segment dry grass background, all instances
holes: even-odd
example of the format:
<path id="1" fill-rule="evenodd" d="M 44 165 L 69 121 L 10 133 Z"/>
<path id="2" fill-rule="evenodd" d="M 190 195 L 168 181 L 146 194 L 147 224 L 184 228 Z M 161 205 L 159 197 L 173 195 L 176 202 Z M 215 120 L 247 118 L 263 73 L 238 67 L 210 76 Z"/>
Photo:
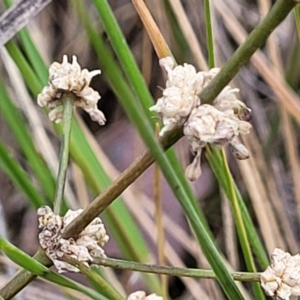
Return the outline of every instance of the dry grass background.
<path id="1" fill-rule="evenodd" d="M 300 61 L 297 57 L 299 42 L 292 14 L 274 33 L 261 50 L 254 55 L 250 63 L 237 75 L 232 84 L 241 89 L 240 96 L 253 111 L 253 132 L 243 140 L 251 154 L 250 160 L 238 162 L 230 160 L 231 169 L 242 192 L 268 252 L 277 247 L 297 253 L 299 248 L 300 193 L 299 138 L 300 103 L 298 95 L 286 86 L 286 75 L 294 89 L 299 91 L 299 81 Z M 101 94 L 100 109 L 104 111 L 108 121 L 106 127 L 98 127 L 83 116 L 82 126 L 86 128 L 86 134 L 92 142 L 99 158 L 112 178 L 125 169 L 144 148 L 142 141 L 126 116 L 113 93 L 103 80 L 94 80 L 93 85 Z M 207 68 L 204 12 L 202 0 L 172 0 L 166 7 L 161 0 L 147 0 L 149 8 L 176 58 L 179 63 L 186 62 L 193 63 L 200 71 Z M 47 63 L 61 60 L 63 54 L 77 55 L 82 66 L 92 69 L 97 68 L 96 59 L 70 1 L 54 1 L 30 24 L 29 29 Z M 217 65 L 221 67 L 246 36 L 266 13 L 271 3 L 267 0 L 212 0 L 213 22 Z M 205 159 L 203 159 L 203 175 L 193 186 L 218 243 L 234 270 L 244 270 L 244 264 L 236 238 L 234 225 L 229 205 L 219 188 Z M 165 251 L 170 265 L 209 268 L 190 231 L 180 207 L 163 178 L 162 193 L 167 241 Z M 115 0 L 110 3 L 154 98 L 158 98 L 161 93 L 160 86 L 164 86 L 164 79 L 155 54 L 141 22 L 129 0 Z M 35 213 L 4 174 L 0 172 L 0 197 L 8 235 L 12 242 L 28 253 L 33 254 L 37 248 L 37 222 Z M 52 169 L 56 168 L 58 141 L 42 112 L 35 103 L 30 105 L 31 99 L 2 50 L 1 72 L 14 99 L 28 121 L 37 146 L 46 147 L 45 151 L 41 150 Z M 124 193 L 125 202 L 147 237 L 152 249 L 156 254 L 156 231 L 153 216 L 153 168 L 151 168 Z M 170 283 L 170 292 L 174 299 L 224 299 L 223 295 L 215 281 L 190 279 L 172 279 Z M 84 207 L 91 197 L 86 187 L 80 170 L 73 164 L 70 169 L 67 199 L 80 199 L 79 205 Z M 118 279 L 129 292 L 140 286 L 139 275 L 128 272 L 108 273 L 115 286 L 120 286 Z M 22 299 L 53 299 L 53 287 L 47 287 L 49 294 L 45 291 L 45 284 L 39 284 L 26 288 Z M 0 137 L 22 164 L 26 165 L 3 120 L 0 116 Z M 191 159 L 184 140 L 175 145 L 184 166 Z M 121 253 L 112 239 L 105 250 L 108 256 L 121 258 Z M 100 32 L 101 25 L 90 1 L 86 1 L 90 15 Z M 245 289 L 245 299 L 252 299 Z M 154 256 L 149 262 L 157 261 Z"/>

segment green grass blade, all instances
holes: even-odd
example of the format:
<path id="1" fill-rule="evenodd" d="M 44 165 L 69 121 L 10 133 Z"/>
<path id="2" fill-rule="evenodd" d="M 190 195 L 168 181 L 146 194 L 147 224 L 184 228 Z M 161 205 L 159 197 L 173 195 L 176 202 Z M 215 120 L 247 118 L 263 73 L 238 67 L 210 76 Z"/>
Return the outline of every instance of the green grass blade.
<path id="1" fill-rule="evenodd" d="M 97 286 L 97 290 L 100 290 L 105 296 L 109 297 L 111 295 L 109 294 L 114 295 L 114 298 L 111 299 L 121 300 L 125 299 L 116 291 L 112 292 L 107 288 L 109 285 L 104 278 L 100 275 L 92 268 L 85 268 L 86 270 L 86 272 L 84 272 L 85 275 L 93 285 L 93 286 Z"/>
<path id="2" fill-rule="evenodd" d="M 34 259 L 11 244 L 2 237 L 0 235 L 0 248 L 9 258 L 20 266 L 34 274 L 59 285 L 76 290 L 96 300 L 108 300 L 114 298 L 107 298 L 100 294 L 85 286 L 67 278 L 63 276 L 53 272 L 43 265 L 38 262 Z"/>
<path id="3" fill-rule="evenodd" d="M 18 47 L 17 48 L 16 44 L 11 41 L 9 41 L 5 46 L 10 55 L 18 66 L 18 68 L 32 93 L 33 93 L 36 97 L 38 93 L 40 93 L 43 87 L 41 83 L 36 75 L 24 57 L 22 53 Z"/>
<path id="4" fill-rule="evenodd" d="M 48 79 L 48 74 L 46 66 L 40 55 L 37 50 L 27 30 L 28 29 L 23 29 L 19 31 L 18 36 L 19 37 L 30 62 L 35 73 L 39 75 L 40 82 L 45 85 L 47 83 Z M 13 3 L 11 0 L 4 0 L 4 3 L 6 7 L 11 7 Z"/>
<path id="5" fill-rule="evenodd" d="M 46 204 L 43 198 L 37 190 L 32 184 L 28 176 L 20 166 L 18 162 L 11 156 L 9 151 L 6 148 L 4 144 L 0 140 L 0 168 L 4 171 L 14 184 L 27 198 L 30 203 L 36 208 Z"/>
<path id="6" fill-rule="evenodd" d="M 26 123 L 21 121 L 23 118 L 17 108 L 15 107 L 7 93 L 3 84 L 0 79 L 0 94 L 1 98 L 0 105 L 0 112 L 8 125 L 20 147 L 28 163 L 35 175 L 41 186 L 46 197 L 49 202 L 53 202 L 55 187 L 55 181 L 49 169 L 36 149 L 33 143 L 32 138 L 27 128 Z"/>
<path id="7" fill-rule="evenodd" d="M 81 1 L 73 1 L 77 7 L 77 12 L 80 13 L 80 17 L 86 30 L 91 43 L 94 48 L 96 53 L 98 56 L 101 68 L 115 94 L 116 94 L 130 119 L 135 124 L 140 124 L 140 122 L 148 122 L 142 117 L 142 113 L 136 108 L 139 103 L 131 102 L 135 97 L 131 90 L 129 88 L 127 82 L 111 54 L 106 47 L 103 40 L 93 28 L 87 22 L 87 15 L 83 16 L 84 12 Z M 178 178 L 181 182 L 190 198 L 194 198 L 195 201 L 194 195 L 189 185 L 186 180 L 181 166 L 174 152 L 170 149 L 166 154 Z M 149 98 L 145 98 L 146 100 L 142 104 L 146 111 L 149 112 L 146 108 L 153 104 L 153 101 Z M 209 230 L 203 213 L 200 210 L 199 215 L 206 229 Z M 143 138 L 143 133 L 147 133 L 141 128 L 141 135 Z M 158 144 L 156 138 L 154 143 Z"/>
<path id="8" fill-rule="evenodd" d="M 207 46 L 208 52 L 209 68 L 211 68 L 215 67 L 214 51 L 213 34 L 211 17 L 210 0 L 204 0 L 205 13 L 206 35 Z"/>
<path id="9" fill-rule="evenodd" d="M 25 29 L 24 29 L 20 31 L 18 35 L 20 39 L 22 45 L 28 57 L 28 61 L 29 61 L 34 71 L 39 78 L 40 82 L 44 85 L 46 85 L 48 81 L 48 70 L 44 62 L 36 48 L 27 30 Z"/>
<path id="10" fill-rule="evenodd" d="M 244 202 L 238 189 L 235 184 L 237 200 L 241 210 L 242 216 L 246 229 L 249 240 L 254 252 L 258 262 L 261 268 L 264 269 L 269 265 L 269 261 L 268 257 L 255 228 L 252 220 L 246 207 Z M 231 200 L 230 193 L 230 186 L 229 188 L 227 177 L 224 171 L 224 167 L 219 149 L 211 148 L 211 152 L 207 151 L 207 157 L 215 175 L 218 181 L 224 190 L 229 200 Z"/>

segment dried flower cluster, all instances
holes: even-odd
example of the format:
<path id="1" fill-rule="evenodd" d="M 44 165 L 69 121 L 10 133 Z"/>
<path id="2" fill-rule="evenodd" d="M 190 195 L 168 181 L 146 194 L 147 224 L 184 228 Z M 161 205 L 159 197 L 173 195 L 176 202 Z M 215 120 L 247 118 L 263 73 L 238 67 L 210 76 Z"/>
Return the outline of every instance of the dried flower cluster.
<path id="1" fill-rule="evenodd" d="M 37 100 L 39 105 L 51 109 L 49 116 L 50 120 L 58 123 L 62 120 L 63 110 L 62 106 L 63 104 L 63 94 L 68 93 L 73 93 L 76 98 L 74 102 L 74 105 L 83 109 L 89 114 L 92 120 L 97 122 L 102 126 L 106 120 L 102 112 L 97 107 L 98 100 L 101 98 L 98 92 L 92 89 L 89 85 L 93 77 L 101 73 L 100 69 L 89 72 L 86 68 L 82 70 L 79 64 L 78 64 L 76 56 L 72 56 L 72 63 L 69 63 L 66 55 L 63 55 L 63 63 L 53 62 L 49 69 L 49 85 L 45 87 L 39 95 Z"/>
<path id="2" fill-rule="evenodd" d="M 188 64 L 174 66 L 174 61 L 171 57 L 167 57 L 160 60 L 160 64 L 166 71 L 168 76 L 166 87 L 163 91 L 163 95 L 150 110 L 155 111 L 160 115 L 164 126 L 159 134 L 162 136 L 167 132 L 178 126 L 184 126 L 183 131 L 190 143 L 191 149 L 195 156 L 194 161 L 186 168 L 186 176 L 192 181 L 196 180 L 201 174 L 201 169 L 200 164 L 202 148 L 209 143 L 214 145 L 220 148 L 229 143 L 236 158 L 241 159 L 245 159 L 249 157 L 248 150 L 239 142 L 238 137 L 241 134 L 248 134 L 252 127 L 246 120 L 250 117 L 250 109 L 242 102 L 236 98 L 236 94 L 239 90 L 226 86 L 214 101 L 213 105 L 205 104 L 201 105 L 201 101 L 199 94 L 203 90 L 219 71 L 219 69 L 214 68 L 206 72 L 197 72 L 193 66 Z"/>
<path id="3" fill-rule="evenodd" d="M 163 300 L 163 298 L 159 296 L 158 296 L 155 294 L 151 294 L 147 296 L 146 297 L 146 293 L 143 291 L 138 291 L 133 293 L 128 296 L 127 300 Z"/>
<path id="4" fill-rule="evenodd" d="M 276 297 L 276 299 L 284 300 L 288 300 L 292 296 L 300 296 L 300 255 L 298 254 L 293 256 L 289 253 L 283 251 L 283 250 L 276 248 L 271 256 L 271 264 L 261 275 L 261 285 L 265 291 L 267 295 Z"/>
<path id="5" fill-rule="evenodd" d="M 47 255 L 53 262 L 59 273 L 60 272 L 68 271 L 77 272 L 80 270 L 65 262 L 60 260 L 65 254 L 79 261 L 84 263 L 88 266 L 93 260 L 93 257 L 106 257 L 102 247 L 106 244 L 109 238 L 107 234 L 103 223 L 100 218 L 96 218 L 80 233 L 76 239 L 71 238 L 63 240 L 62 235 L 66 226 L 76 218 L 83 210 L 81 209 L 75 211 L 69 210 L 64 217 L 56 215 L 52 212 L 51 208 L 47 206 L 40 207 L 37 212 L 39 217 L 39 226 L 42 230 L 39 235 L 39 241 L 41 246 L 45 251 Z"/>

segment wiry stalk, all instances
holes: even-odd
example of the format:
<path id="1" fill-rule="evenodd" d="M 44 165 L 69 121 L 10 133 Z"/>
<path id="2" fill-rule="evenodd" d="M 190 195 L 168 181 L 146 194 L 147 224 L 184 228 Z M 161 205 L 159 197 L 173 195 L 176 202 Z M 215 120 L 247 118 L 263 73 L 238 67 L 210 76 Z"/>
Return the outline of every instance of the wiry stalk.
<path id="1" fill-rule="evenodd" d="M 71 93 L 66 93 L 62 95 L 63 109 L 63 130 L 61 142 L 61 146 L 59 160 L 59 169 L 57 178 L 55 195 L 54 204 L 54 214 L 60 214 L 61 206 L 64 194 L 65 185 L 68 165 L 69 155 L 69 149 L 71 129 L 73 110 L 74 99 L 75 95 Z"/>

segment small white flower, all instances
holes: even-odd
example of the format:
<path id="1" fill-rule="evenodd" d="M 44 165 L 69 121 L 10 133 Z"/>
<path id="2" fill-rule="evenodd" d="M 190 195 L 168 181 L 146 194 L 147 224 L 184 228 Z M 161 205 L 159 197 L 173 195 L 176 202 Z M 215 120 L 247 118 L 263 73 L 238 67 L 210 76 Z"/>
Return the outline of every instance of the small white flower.
<path id="1" fill-rule="evenodd" d="M 146 293 L 143 291 L 138 291 L 133 293 L 128 296 L 127 300 L 163 300 L 163 298 L 159 296 L 158 296 L 155 294 L 151 294 L 147 296 L 146 297 Z"/>
<path id="2" fill-rule="evenodd" d="M 300 296 L 300 258 L 299 254 L 293 256 L 290 254 L 280 249 L 276 248 L 271 256 L 271 265 L 262 273 L 260 278 L 261 284 L 267 295 L 276 297 L 276 299 L 283 300 L 289 300 L 291 296 Z"/>
<path id="3" fill-rule="evenodd" d="M 60 272 L 68 271 L 73 272 L 77 272 L 80 270 L 65 262 L 60 260 L 63 255 L 67 255 L 83 263 L 87 266 L 93 261 L 93 257 L 105 257 L 105 253 L 102 247 L 106 244 L 109 238 L 107 234 L 104 226 L 100 218 L 95 218 L 79 235 L 77 239 L 69 238 L 68 240 L 61 238 L 65 227 L 77 217 L 83 210 L 81 209 L 75 211 L 69 210 L 63 218 L 54 214 L 48 206 L 45 206 L 38 209 L 39 221 L 39 226 L 42 230 L 39 235 L 39 241 L 41 246 L 47 255 L 53 262 L 59 273 Z"/>
<path id="4" fill-rule="evenodd" d="M 97 104 L 100 98 L 101 98 L 98 92 L 94 90 L 89 86 L 92 78 L 102 72 L 99 70 L 89 71 L 86 69 L 82 70 L 79 64 L 78 64 L 76 56 L 72 56 L 72 63 L 69 63 L 66 55 L 63 55 L 63 63 L 54 62 L 49 69 L 49 85 L 45 87 L 39 95 L 37 101 L 40 106 L 52 109 L 49 114 L 50 120 L 57 123 L 61 121 L 62 117 L 62 95 L 65 93 L 73 93 L 76 97 L 74 105 L 83 109 L 89 114 L 93 121 L 97 121 L 102 126 L 106 120 L 102 112 L 97 108 Z"/>
<path id="5" fill-rule="evenodd" d="M 237 137 L 241 134 L 247 134 L 250 132 L 251 126 L 248 122 L 242 121 L 237 118 L 232 110 L 221 111 L 209 104 L 205 104 L 193 109 L 187 121 L 184 126 L 184 134 L 187 138 L 189 140 L 192 152 L 196 154 L 193 162 L 186 170 L 186 175 L 189 180 L 194 181 L 201 175 L 200 162 L 202 149 L 208 143 L 212 144 L 220 148 L 229 143 L 235 156 L 239 159 L 246 159 L 249 155 L 248 150 L 243 145 L 239 143 Z"/>

